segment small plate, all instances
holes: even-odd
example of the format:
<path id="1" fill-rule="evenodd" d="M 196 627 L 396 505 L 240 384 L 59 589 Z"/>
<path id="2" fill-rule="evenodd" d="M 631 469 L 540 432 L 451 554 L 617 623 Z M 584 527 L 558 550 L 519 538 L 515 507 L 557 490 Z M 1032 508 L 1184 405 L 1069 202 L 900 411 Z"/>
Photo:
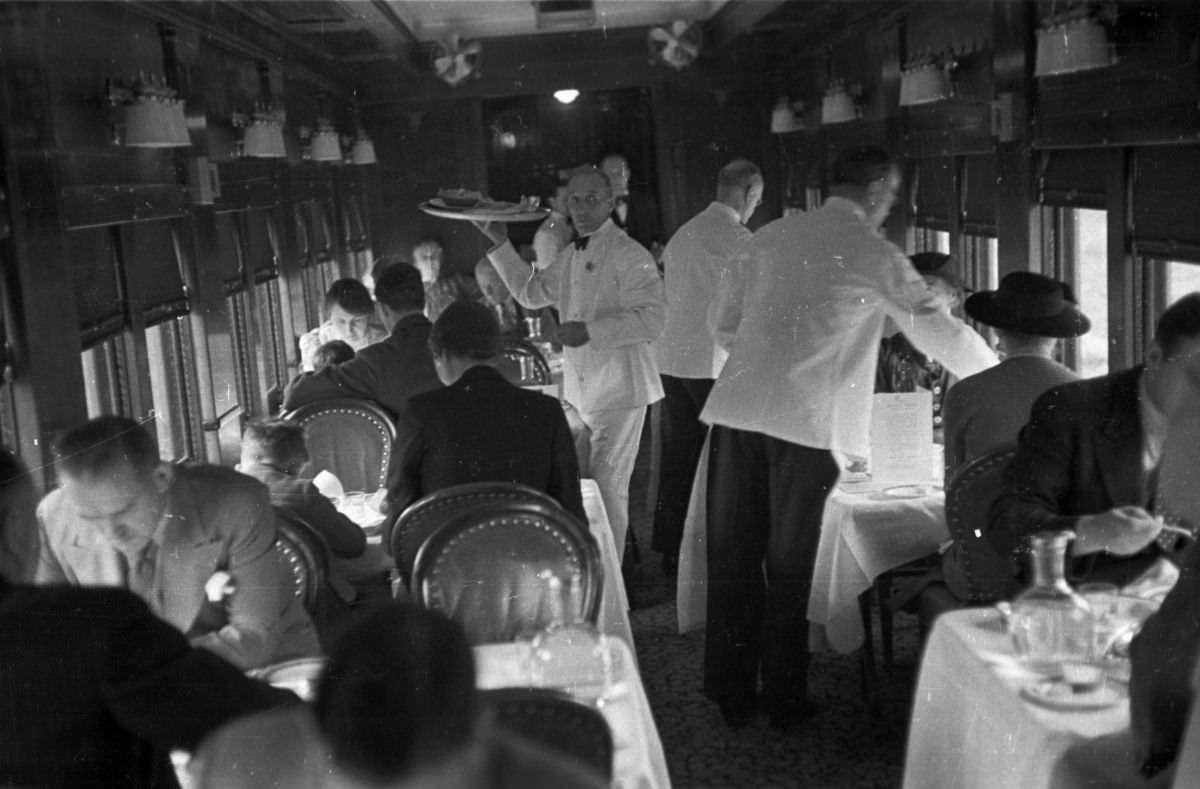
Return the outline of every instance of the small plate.
<path id="1" fill-rule="evenodd" d="M 1027 700 L 1051 709 L 1063 711 L 1081 711 L 1101 709 L 1115 705 L 1125 699 L 1126 695 L 1110 683 L 1095 689 L 1077 693 L 1063 678 L 1051 678 L 1040 680 L 1021 688 L 1021 695 Z"/>
<path id="2" fill-rule="evenodd" d="M 941 489 L 932 485 L 909 484 L 889 487 L 880 492 L 884 497 L 896 499 L 912 499 L 923 498 L 941 490 Z"/>

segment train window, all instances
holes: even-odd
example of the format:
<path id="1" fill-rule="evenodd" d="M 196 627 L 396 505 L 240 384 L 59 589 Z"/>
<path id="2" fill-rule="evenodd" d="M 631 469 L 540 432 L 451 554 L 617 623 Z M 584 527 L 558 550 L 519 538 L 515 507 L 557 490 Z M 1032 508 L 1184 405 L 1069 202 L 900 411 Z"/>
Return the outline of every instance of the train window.
<path id="1" fill-rule="evenodd" d="M 161 457 L 173 460 L 198 459 L 200 439 L 196 431 L 199 426 L 200 416 L 195 393 L 193 347 L 190 324 L 187 318 L 183 317 L 160 323 L 146 329 L 146 341 L 156 433 Z"/>
<path id="2" fill-rule="evenodd" d="M 1067 356 L 1082 376 L 1091 377 L 1106 374 L 1109 370 L 1108 328 L 1107 213 L 1101 210 L 1081 208 L 1059 208 L 1057 225 L 1059 230 L 1056 250 L 1060 268 L 1059 275 L 1071 284 L 1081 309 L 1091 320 L 1092 328 L 1087 334 L 1077 340 L 1073 359 Z"/>
<path id="3" fill-rule="evenodd" d="M 965 235 L 964 240 L 964 256 L 963 267 L 965 284 L 972 290 L 988 290 L 995 289 L 998 283 L 998 242 L 996 238 L 983 236 Z"/>
<path id="4" fill-rule="evenodd" d="M 102 341 L 83 351 L 81 358 L 84 381 L 84 391 L 89 418 L 112 414 L 129 415 L 129 384 L 126 372 L 128 368 L 127 350 L 124 341 L 124 332 Z"/>
<path id="5" fill-rule="evenodd" d="M 1165 299 L 1164 308 L 1185 295 L 1200 291 L 1200 264 L 1177 261 L 1165 261 Z"/>
<path id="6" fill-rule="evenodd" d="M 915 252 L 933 252 L 950 253 L 950 236 L 949 232 L 926 227 L 916 227 L 915 232 Z"/>

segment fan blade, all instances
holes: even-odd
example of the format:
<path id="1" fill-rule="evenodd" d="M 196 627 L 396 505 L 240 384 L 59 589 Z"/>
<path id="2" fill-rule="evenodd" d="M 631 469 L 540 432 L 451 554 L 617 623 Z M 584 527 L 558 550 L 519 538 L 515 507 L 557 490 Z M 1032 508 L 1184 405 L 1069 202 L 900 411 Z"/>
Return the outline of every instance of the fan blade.
<path id="1" fill-rule="evenodd" d="M 690 26 L 689 22 L 685 20 L 675 20 L 671 26 L 671 32 L 676 38 L 683 37 Z"/>
<path id="2" fill-rule="evenodd" d="M 482 49 L 480 42 L 476 41 L 467 42 L 462 48 L 461 53 L 469 55 L 479 55 Z"/>
<path id="3" fill-rule="evenodd" d="M 649 34 L 650 39 L 662 43 L 666 43 L 672 40 L 672 36 L 664 29 L 660 27 L 656 27 L 651 30 Z"/>

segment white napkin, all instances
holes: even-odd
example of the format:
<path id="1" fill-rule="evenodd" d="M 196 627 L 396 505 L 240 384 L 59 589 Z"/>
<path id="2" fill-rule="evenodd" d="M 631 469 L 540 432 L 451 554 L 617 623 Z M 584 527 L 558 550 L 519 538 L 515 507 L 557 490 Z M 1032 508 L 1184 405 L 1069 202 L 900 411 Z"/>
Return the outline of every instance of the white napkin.
<path id="1" fill-rule="evenodd" d="M 337 477 L 327 470 L 322 470 L 313 478 L 312 482 L 319 492 L 327 498 L 334 501 L 341 499 L 344 495 L 343 485 Z"/>
<path id="2" fill-rule="evenodd" d="M 1179 569 L 1171 562 L 1160 557 L 1155 563 L 1136 579 L 1124 587 L 1120 592 L 1124 595 L 1150 600 L 1155 599 L 1159 600 L 1163 599 L 1175 584 L 1179 576 Z"/>

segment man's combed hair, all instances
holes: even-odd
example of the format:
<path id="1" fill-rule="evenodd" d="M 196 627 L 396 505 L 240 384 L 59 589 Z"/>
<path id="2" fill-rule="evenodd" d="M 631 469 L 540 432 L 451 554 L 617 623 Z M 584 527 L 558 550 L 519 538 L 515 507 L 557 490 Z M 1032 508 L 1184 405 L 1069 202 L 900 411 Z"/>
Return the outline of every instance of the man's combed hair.
<path id="1" fill-rule="evenodd" d="M 355 315 L 364 315 L 372 313 L 374 309 L 374 304 L 370 293 L 362 283 L 355 279 L 343 278 L 332 283 L 326 294 L 324 302 L 324 308 L 326 316 L 330 314 L 334 306 L 339 306 L 348 313 Z"/>
<path id="2" fill-rule="evenodd" d="M 1180 351 L 1184 343 L 1200 336 L 1200 291 L 1194 291 L 1178 299 L 1167 308 L 1160 317 L 1156 326 L 1155 339 L 1165 358 L 1170 359 Z"/>
<path id="3" fill-rule="evenodd" d="M 305 463 L 309 459 L 303 427 L 296 423 L 288 420 L 275 418 L 271 419 L 262 418 L 251 420 L 246 426 L 242 440 L 243 446 L 250 448 L 253 456 L 259 461 L 264 461 L 282 470 L 287 470 Z"/>
<path id="4" fill-rule="evenodd" d="M 158 447 L 152 435 L 136 421 L 122 416 L 101 416 L 65 432 L 54 442 L 53 451 L 56 464 L 61 472 L 73 477 L 91 476 L 109 471 L 127 461 L 135 471 L 149 472 L 160 462 Z"/>
<path id="5" fill-rule="evenodd" d="M 456 301 L 447 306 L 435 322 L 429 336 L 429 347 L 434 356 L 445 354 L 454 357 L 487 360 L 498 356 L 502 349 L 501 331 L 497 318 L 489 308 L 477 302 Z"/>
<path id="6" fill-rule="evenodd" d="M 834 161 L 831 178 L 832 185 L 843 185 L 850 184 L 864 188 L 875 181 L 889 176 L 895 165 L 895 161 L 887 151 L 879 147 L 866 145 L 855 145 L 847 148 L 840 152 Z"/>
<path id="7" fill-rule="evenodd" d="M 721 168 L 717 176 L 717 185 L 719 190 L 734 189 L 744 190 L 749 188 L 756 179 L 761 179 L 762 175 L 759 167 L 749 160 L 743 158 L 739 158 L 731 161 Z"/>
<path id="8" fill-rule="evenodd" d="M 395 312 L 401 312 L 414 310 L 421 311 L 425 309 L 425 292 L 420 273 L 416 267 L 405 263 L 398 263 L 383 270 L 375 284 L 375 297 L 379 302 Z"/>
<path id="9" fill-rule="evenodd" d="M 587 164 L 576 167 L 569 172 L 568 181 L 577 177 L 584 176 L 595 176 L 601 179 L 608 191 L 612 191 L 612 183 L 610 178 L 606 172 L 600 168 L 594 165 Z"/>
<path id="10" fill-rule="evenodd" d="M 320 680 L 315 709 L 316 718 L 339 768 L 361 779 L 380 784 L 394 782 L 422 768 L 442 762 L 464 748 L 472 738 L 477 710 L 474 663 L 471 650 L 461 629 L 442 614 L 408 605 L 389 605 L 364 617 L 336 643 Z"/>

